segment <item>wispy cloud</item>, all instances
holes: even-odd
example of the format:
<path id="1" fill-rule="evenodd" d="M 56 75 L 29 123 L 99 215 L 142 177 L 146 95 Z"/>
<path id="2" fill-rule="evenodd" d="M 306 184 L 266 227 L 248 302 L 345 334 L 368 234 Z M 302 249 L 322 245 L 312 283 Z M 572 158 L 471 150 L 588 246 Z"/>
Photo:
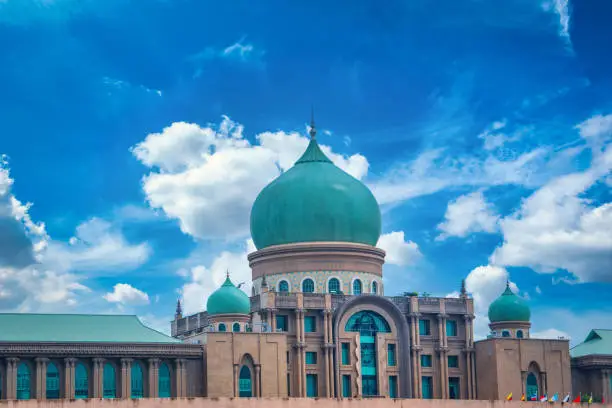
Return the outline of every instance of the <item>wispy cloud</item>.
<path id="1" fill-rule="evenodd" d="M 567 45 L 571 47 L 570 28 L 570 19 L 571 15 L 570 6 L 570 0 L 547 0 L 542 3 L 542 7 L 545 11 L 553 13 L 558 16 L 558 32 L 559 36 L 563 38 L 567 43 Z"/>

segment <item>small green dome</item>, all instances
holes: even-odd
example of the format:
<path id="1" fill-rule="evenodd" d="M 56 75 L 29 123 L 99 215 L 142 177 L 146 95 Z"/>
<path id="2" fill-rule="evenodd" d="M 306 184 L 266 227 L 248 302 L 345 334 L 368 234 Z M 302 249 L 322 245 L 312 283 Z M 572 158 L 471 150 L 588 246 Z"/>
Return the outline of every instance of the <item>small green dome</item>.
<path id="1" fill-rule="evenodd" d="M 530 309 L 526 301 L 515 294 L 510 288 L 509 283 L 507 283 L 506 288 L 500 297 L 490 304 L 488 311 L 488 316 L 491 323 L 515 321 L 522 322 L 530 322 Z"/>
<path id="2" fill-rule="evenodd" d="M 253 204 L 250 222 L 251 233 L 255 246 L 260 249 L 275 245 L 294 243 L 323 241 L 360 243 L 375 246 L 381 234 L 381 214 L 377 201 L 369 189 L 358 180 L 334 165 L 331 161 L 321 150 L 314 137 L 314 132 L 311 132 L 311 140 L 305 152 L 292 168 L 282 174 L 262 190 Z"/>
<path id="3" fill-rule="evenodd" d="M 226 314 L 250 314 L 250 304 L 249 297 L 232 283 L 228 275 L 226 279 L 221 287 L 211 294 L 207 301 L 207 305 L 206 309 L 209 315 Z"/>

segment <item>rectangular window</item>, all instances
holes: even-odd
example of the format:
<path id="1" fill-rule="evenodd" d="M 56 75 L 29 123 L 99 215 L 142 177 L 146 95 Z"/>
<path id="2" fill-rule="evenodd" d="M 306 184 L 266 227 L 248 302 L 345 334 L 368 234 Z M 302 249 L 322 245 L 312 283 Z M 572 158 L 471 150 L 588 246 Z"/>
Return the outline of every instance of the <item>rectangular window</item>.
<path id="1" fill-rule="evenodd" d="M 448 367 L 451 368 L 458 368 L 459 364 L 458 360 L 458 356 L 457 356 L 452 355 L 448 356 Z"/>
<path id="2" fill-rule="evenodd" d="M 276 330 L 279 331 L 286 332 L 288 331 L 288 327 L 287 323 L 288 319 L 287 315 L 276 315 Z"/>
<path id="3" fill-rule="evenodd" d="M 421 355 L 421 367 L 432 367 L 432 356 L 430 355 Z"/>
<path id="4" fill-rule="evenodd" d="M 422 379 L 422 398 L 425 399 L 432 399 L 433 397 L 433 384 L 432 377 L 430 376 L 423 376 Z"/>
<path id="5" fill-rule="evenodd" d="M 419 334 L 422 336 L 427 336 L 431 335 L 430 320 L 425 319 L 421 319 L 420 321 L 419 319 Z"/>
<path id="6" fill-rule="evenodd" d="M 306 333 L 311 333 L 316 332 L 316 317 L 314 316 L 305 316 L 304 321 L 304 329 Z"/>
<path id="7" fill-rule="evenodd" d="M 351 383 L 351 376 L 349 375 L 343 375 L 342 378 L 342 396 L 345 398 L 351 398 L 352 396 Z"/>
<path id="8" fill-rule="evenodd" d="M 313 364 L 317 364 L 317 352 L 306 352 L 305 361 L 306 359 L 306 364 L 313 365 Z"/>
<path id="9" fill-rule="evenodd" d="M 307 393 L 307 397 L 313 397 L 313 398 L 318 396 L 318 384 L 317 375 L 315 374 L 307 374 L 306 377 Z"/>
<path id="10" fill-rule="evenodd" d="M 396 345 L 394 344 L 388 344 L 387 350 L 388 362 L 387 361 L 388 366 L 396 366 Z"/>
<path id="11" fill-rule="evenodd" d="M 341 361 L 342 365 L 350 365 L 350 344 L 348 343 L 341 343 Z"/>
<path id="12" fill-rule="evenodd" d="M 446 333 L 448 337 L 452 337 L 457 336 L 457 322 L 453 320 L 447 320 L 446 323 Z"/>
<path id="13" fill-rule="evenodd" d="M 449 377 L 449 399 L 460 399 L 460 382 L 458 377 Z"/>
<path id="14" fill-rule="evenodd" d="M 389 397 L 392 398 L 397 398 L 397 376 L 389 376 Z"/>

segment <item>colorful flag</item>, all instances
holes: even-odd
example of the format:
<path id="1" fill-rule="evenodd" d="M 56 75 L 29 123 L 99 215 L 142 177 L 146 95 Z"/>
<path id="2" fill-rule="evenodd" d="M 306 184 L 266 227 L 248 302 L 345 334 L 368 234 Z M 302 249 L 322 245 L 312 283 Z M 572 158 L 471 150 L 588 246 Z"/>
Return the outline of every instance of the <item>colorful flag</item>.
<path id="1" fill-rule="evenodd" d="M 520 400 L 522 401 L 526 401 L 526 397 L 524 393 L 523 393 Z"/>
<path id="2" fill-rule="evenodd" d="M 571 402 L 576 403 L 581 403 L 582 397 L 581 399 L 581 394 L 580 392 L 578 396 L 576 396 L 576 398 Z"/>
<path id="3" fill-rule="evenodd" d="M 511 391 L 506 397 L 507 402 L 508 401 L 511 401 L 512 399 L 512 395 L 513 395 Z"/>
<path id="4" fill-rule="evenodd" d="M 565 403 L 569 402 L 571 397 L 570 398 L 570 393 L 568 393 L 564 398 L 562 401 L 564 403 Z"/>
<path id="5" fill-rule="evenodd" d="M 556 393 L 550 398 L 549 402 L 554 402 L 558 401 L 558 393 Z"/>
<path id="6" fill-rule="evenodd" d="M 544 395 L 540 398 L 540 402 L 545 402 L 549 399 L 548 398 L 546 394 Z"/>
<path id="7" fill-rule="evenodd" d="M 590 404 L 594 401 L 593 400 L 592 392 L 588 399 L 588 403 Z"/>

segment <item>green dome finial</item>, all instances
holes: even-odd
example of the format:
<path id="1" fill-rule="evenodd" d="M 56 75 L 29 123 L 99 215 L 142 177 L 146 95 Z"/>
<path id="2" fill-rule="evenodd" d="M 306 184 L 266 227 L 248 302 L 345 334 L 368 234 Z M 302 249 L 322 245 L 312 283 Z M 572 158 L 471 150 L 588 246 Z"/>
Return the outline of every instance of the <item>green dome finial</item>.
<path id="1" fill-rule="evenodd" d="M 509 280 L 507 280 L 505 289 L 501 296 L 491 303 L 488 310 L 488 316 L 491 323 L 506 322 L 529 322 L 531 313 L 527 302 L 522 298 L 518 296 L 511 290 Z"/>
<path id="2" fill-rule="evenodd" d="M 221 287 L 211 294 L 207 301 L 207 305 L 206 309 L 209 315 L 224 314 L 250 314 L 250 302 L 248 296 L 241 290 L 233 284 L 229 276 L 229 271 L 227 271 L 225 280 Z"/>

